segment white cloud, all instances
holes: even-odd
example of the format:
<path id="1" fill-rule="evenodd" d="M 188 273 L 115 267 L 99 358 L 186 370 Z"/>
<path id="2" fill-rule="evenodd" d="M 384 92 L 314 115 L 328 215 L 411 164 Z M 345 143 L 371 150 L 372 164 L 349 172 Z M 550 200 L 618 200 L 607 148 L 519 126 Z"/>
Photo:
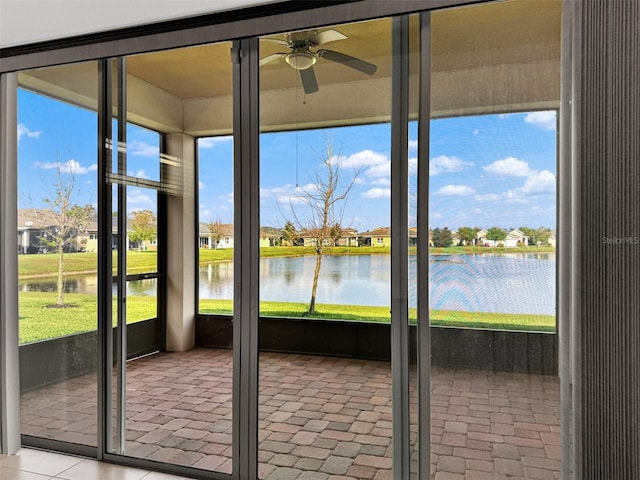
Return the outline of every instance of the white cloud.
<path id="1" fill-rule="evenodd" d="M 370 185 L 377 185 L 381 186 L 390 187 L 391 183 L 391 179 L 387 177 L 383 178 L 381 177 L 370 182 Z"/>
<path id="2" fill-rule="evenodd" d="M 556 111 L 537 111 L 529 113 L 525 116 L 525 122 L 546 130 L 556 130 Z"/>
<path id="3" fill-rule="evenodd" d="M 130 188 L 127 193 L 127 207 L 130 212 L 134 211 L 143 210 L 155 210 L 156 204 L 153 199 L 142 190 L 135 188 Z"/>
<path id="4" fill-rule="evenodd" d="M 503 196 L 505 202 L 511 204 L 528 204 L 529 202 L 528 198 L 527 198 L 523 189 L 516 189 L 514 190 L 510 190 L 504 193 Z"/>
<path id="5" fill-rule="evenodd" d="M 17 129 L 17 136 L 18 142 L 25 135 L 29 138 L 34 138 L 38 139 L 41 134 L 41 131 L 32 131 L 27 128 L 24 124 L 18 124 Z"/>
<path id="6" fill-rule="evenodd" d="M 233 141 L 233 136 L 220 136 L 218 137 L 206 137 L 198 139 L 198 147 L 206 149 L 209 149 L 221 144 Z"/>
<path id="7" fill-rule="evenodd" d="M 64 163 L 54 162 L 35 162 L 34 165 L 36 168 L 46 170 L 55 169 L 59 169 L 61 173 L 80 174 L 78 175 L 86 174 L 92 171 L 97 171 L 97 164 L 93 164 L 88 167 L 85 167 L 75 160 L 71 159 Z"/>
<path id="8" fill-rule="evenodd" d="M 260 196 L 262 200 L 273 199 L 279 204 L 283 205 L 296 204 L 305 204 L 307 199 L 305 192 L 313 192 L 313 190 L 317 190 L 317 185 L 310 183 L 305 185 L 296 187 L 290 184 L 286 184 L 282 186 L 271 188 L 260 188 Z M 233 201 L 232 195 L 226 199 L 228 201 Z"/>
<path id="9" fill-rule="evenodd" d="M 547 170 L 542 170 L 544 171 L 536 172 L 528 177 L 522 191 L 526 193 L 547 192 L 551 192 L 555 191 L 556 185 L 556 180 L 555 175 Z"/>
<path id="10" fill-rule="evenodd" d="M 418 169 L 418 162 L 417 158 L 413 157 L 408 159 L 408 163 L 409 171 L 409 175 L 417 175 Z"/>
<path id="11" fill-rule="evenodd" d="M 373 166 L 366 171 L 364 175 L 368 177 L 390 177 L 391 173 L 391 162 L 387 161 L 384 163 Z"/>
<path id="12" fill-rule="evenodd" d="M 491 174 L 501 176 L 506 176 L 521 177 L 528 176 L 535 172 L 531 170 L 527 162 L 513 157 L 509 157 L 505 159 L 498 160 L 487 166 L 483 166 L 483 170 Z"/>
<path id="13" fill-rule="evenodd" d="M 340 168 L 357 168 L 369 167 L 382 164 L 389 161 L 386 155 L 369 150 L 364 150 L 346 157 L 342 156 L 333 158 L 331 162 L 337 162 L 340 166 Z"/>
<path id="14" fill-rule="evenodd" d="M 361 196 L 365 198 L 373 199 L 382 198 L 390 198 L 391 194 L 391 188 L 373 188 L 361 194 Z"/>
<path id="15" fill-rule="evenodd" d="M 464 185 L 447 185 L 438 190 L 436 193 L 440 195 L 453 196 L 462 196 L 471 195 L 475 193 L 474 189 L 468 186 Z"/>
<path id="16" fill-rule="evenodd" d="M 473 134 L 474 135 L 478 135 L 480 133 L 479 129 L 474 129 Z"/>
<path id="17" fill-rule="evenodd" d="M 416 140 L 409 140 L 409 146 L 408 144 L 409 151 L 414 152 L 416 152 L 418 148 L 418 141 Z"/>
<path id="18" fill-rule="evenodd" d="M 148 178 L 144 169 L 139 169 L 138 171 L 134 172 L 132 171 L 127 173 L 131 176 L 144 179 Z"/>
<path id="19" fill-rule="evenodd" d="M 205 183 L 200 180 L 199 181 L 199 190 L 205 190 L 206 188 L 206 187 Z"/>
<path id="20" fill-rule="evenodd" d="M 440 156 L 431 159 L 429 166 L 429 174 L 433 176 L 436 175 L 447 172 L 457 172 L 461 171 L 466 167 L 472 165 L 472 163 L 463 161 L 457 157 L 453 156 L 440 155 Z"/>
<path id="21" fill-rule="evenodd" d="M 479 194 L 474 197 L 476 201 L 483 202 L 493 202 L 498 201 L 502 198 L 499 194 L 491 193 L 489 194 Z"/>
<path id="22" fill-rule="evenodd" d="M 129 142 L 127 150 L 130 155 L 149 157 L 159 157 L 159 147 L 156 145 L 152 145 L 142 141 L 133 140 Z"/>

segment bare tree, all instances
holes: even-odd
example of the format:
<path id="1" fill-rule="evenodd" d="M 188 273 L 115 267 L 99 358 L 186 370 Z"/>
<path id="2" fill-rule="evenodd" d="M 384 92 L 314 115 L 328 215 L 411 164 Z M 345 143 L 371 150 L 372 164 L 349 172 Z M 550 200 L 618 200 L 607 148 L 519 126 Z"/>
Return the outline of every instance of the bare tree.
<path id="1" fill-rule="evenodd" d="M 312 289 L 307 315 L 315 314 L 317 290 L 322 261 L 329 248 L 334 246 L 341 235 L 344 210 L 349 193 L 357 178 L 359 171 L 355 170 L 347 182 L 342 183 L 339 156 L 334 156 L 332 140 L 325 136 L 325 141 L 322 162 L 322 171 L 316 171 L 311 186 L 305 189 L 299 189 L 296 197 L 302 207 L 296 206 L 291 201 L 290 206 L 293 217 L 292 223 L 305 239 L 306 243 L 313 245 L 315 249 L 315 265 Z"/>
<path id="2" fill-rule="evenodd" d="M 77 235 L 79 231 L 85 228 L 91 219 L 95 217 L 96 212 L 92 205 L 81 206 L 74 203 L 75 178 L 72 169 L 64 175 L 60 164 L 58 164 L 56 182 L 54 183 L 55 195 L 51 198 L 43 198 L 44 203 L 49 207 L 46 211 L 35 215 L 39 218 L 40 226 L 44 233 L 40 236 L 40 242 L 47 247 L 51 248 L 58 256 L 58 267 L 56 287 L 57 294 L 56 299 L 56 307 L 64 307 L 64 262 L 65 252 L 77 248 Z"/>
<path id="3" fill-rule="evenodd" d="M 213 242 L 213 248 L 216 249 L 225 232 L 225 226 L 219 218 L 215 220 L 211 220 L 208 224 L 207 222 L 207 227 L 211 241 Z"/>

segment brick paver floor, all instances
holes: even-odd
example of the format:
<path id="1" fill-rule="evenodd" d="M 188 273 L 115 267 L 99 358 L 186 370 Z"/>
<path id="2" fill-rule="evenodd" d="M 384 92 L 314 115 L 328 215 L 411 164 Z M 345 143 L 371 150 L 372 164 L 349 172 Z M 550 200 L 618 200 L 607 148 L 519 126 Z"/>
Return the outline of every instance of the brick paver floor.
<path id="1" fill-rule="evenodd" d="M 261 353 L 260 358 L 258 457 L 260 477 L 265 479 L 336 480 L 368 479 L 383 480 L 391 478 L 391 401 L 390 364 L 381 362 L 289 354 Z M 436 480 L 489 479 L 558 479 L 560 470 L 559 383 L 557 377 L 476 370 L 434 367 L 432 371 L 431 460 L 431 478 Z M 127 363 L 127 437 L 125 455 L 231 473 L 232 385 L 232 357 L 228 350 L 196 348 L 188 352 L 152 355 Z M 96 386 L 94 374 L 85 376 L 22 394 L 22 429 L 25 434 L 85 444 L 96 444 Z M 416 406 L 414 401 L 411 414 L 415 418 Z"/>

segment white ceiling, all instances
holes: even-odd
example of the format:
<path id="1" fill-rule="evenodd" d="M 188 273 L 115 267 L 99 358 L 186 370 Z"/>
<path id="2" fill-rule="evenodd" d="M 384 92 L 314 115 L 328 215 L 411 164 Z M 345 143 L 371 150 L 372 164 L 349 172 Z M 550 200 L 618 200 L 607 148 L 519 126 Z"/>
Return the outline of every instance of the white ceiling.
<path id="1" fill-rule="evenodd" d="M 137 25 L 175 19 L 274 2 L 282 0 L 0 0 L 0 48 L 8 47 L 121 28 Z"/>

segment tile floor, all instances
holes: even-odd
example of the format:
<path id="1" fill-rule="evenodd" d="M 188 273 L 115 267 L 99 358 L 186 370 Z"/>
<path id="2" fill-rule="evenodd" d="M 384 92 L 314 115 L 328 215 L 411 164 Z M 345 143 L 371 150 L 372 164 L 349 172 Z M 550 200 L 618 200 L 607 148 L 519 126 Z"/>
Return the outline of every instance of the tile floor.
<path id="1" fill-rule="evenodd" d="M 258 457 L 260 477 L 269 480 L 289 479 L 346 480 L 386 480 L 391 478 L 391 388 L 389 363 L 381 362 L 289 354 L 262 353 L 260 357 Z M 431 476 L 434 480 L 490 479 L 559 479 L 560 462 L 559 431 L 559 386 L 557 377 L 475 370 L 434 367 L 432 371 Z M 231 472 L 231 393 L 232 359 L 229 351 L 197 348 L 188 352 L 159 354 L 128 363 L 127 414 L 127 455 L 227 473 Z M 23 432 L 36 436 L 85 443 L 95 442 L 95 377 L 88 375 L 22 394 Z M 418 411 L 414 402 L 411 413 Z"/>
<path id="2" fill-rule="evenodd" d="M 0 480 L 50 480 L 55 479 L 78 480 L 182 480 L 186 477 L 181 477 L 105 463 L 87 459 L 32 449 L 22 448 L 15 456 L 0 455 Z"/>

